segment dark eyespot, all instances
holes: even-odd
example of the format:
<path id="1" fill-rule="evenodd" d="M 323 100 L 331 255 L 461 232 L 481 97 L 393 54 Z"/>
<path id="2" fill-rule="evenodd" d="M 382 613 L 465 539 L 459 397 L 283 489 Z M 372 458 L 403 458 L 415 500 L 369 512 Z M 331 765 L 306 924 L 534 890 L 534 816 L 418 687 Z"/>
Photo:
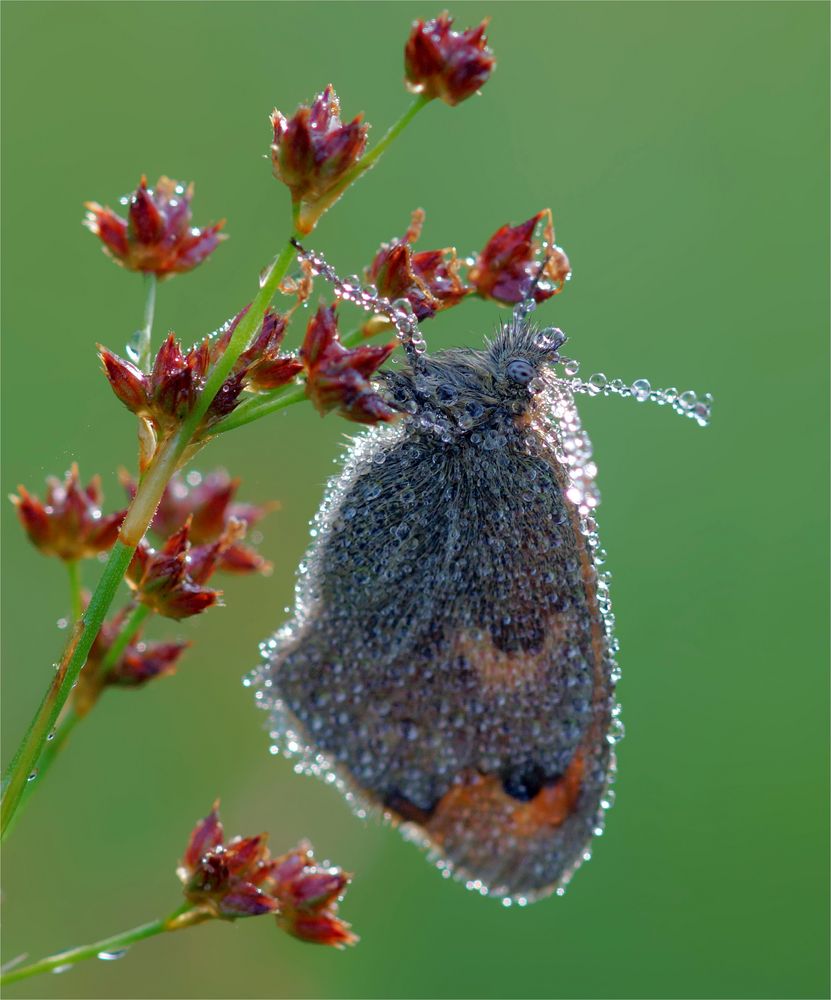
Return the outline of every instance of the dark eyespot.
<path id="1" fill-rule="evenodd" d="M 515 359 L 508 363 L 506 371 L 508 377 L 512 380 L 521 384 L 527 384 L 533 379 L 536 373 L 534 367 L 527 361 L 520 359 Z"/>

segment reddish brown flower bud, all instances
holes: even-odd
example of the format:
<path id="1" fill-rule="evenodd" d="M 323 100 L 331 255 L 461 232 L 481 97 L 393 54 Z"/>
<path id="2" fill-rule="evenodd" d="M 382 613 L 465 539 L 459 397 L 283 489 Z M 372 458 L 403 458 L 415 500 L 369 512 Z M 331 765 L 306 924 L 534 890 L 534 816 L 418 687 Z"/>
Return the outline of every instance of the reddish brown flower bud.
<path id="1" fill-rule="evenodd" d="M 73 691 L 73 704 L 78 715 L 84 715 L 92 708 L 104 688 L 108 686 L 129 687 L 133 688 L 142 686 L 152 680 L 174 674 L 181 655 L 191 644 L 187 642 L 142 642 L 137 631 L 117 660 L 106 672 L 102 672 L 103 662 L 124 626 L 130 605 L 111 619 L 104 622 L 94 642 L 83 670 Z"/>
<path id="2" fill-rule="evenodd" d="M 190 521 L 170 537 L 160 550 L 152 550 L 145 541 L 139 544 L 125 578 L 135 593 L 135 598 L 161 615 L 179 620 L 202 612 L 219 601 L 220 592 L 202 586 L 214 571 L 219 554 L 191 549 L 189 538 Z M 226 529 L 229 544 L 237 540 L 240 522 L 234 522 L 234 526 Z"/>
<path id="3" fill-rule="evenodd" d="M 174 475 L 166 487 L 151 526 L 156 535 L 166 538 L 191 518 L 189 538 L 193 545 L 204 545 L 215 542 L 220 538 L 231 520 L 243 522 L 248 529 L 280 505 L 275 502 L 257 505 L 233 501 L 240 484 L 240 479 L 230 477 L 224 469 L 217 469 L 203 476 L 192 472 L 186 480 L 179 474 Z M 217 560 L 217 570 L 238 573 L 267 572 L 271 565 L 252 548 L 235 541 L 223 549 Z M 123 469 L 119 476 L 131 500 L 135 494 L 136 485 Z"/>
<path id="4" fill-rule="evenodd" d="M 410 226 L 402 238 L 382 245 L 366 272 L 367 280 L 376 285 L 380 294 L 392 300 L 404 298 L 409 301 L 418 320 L 431 317 L 440 310 L 454 306 L 472 290 L 462 283 L 458 273 L 459 262 L 454 248 L 446 248 L 442 250 L 413 252 L 411 248 L 420 235 L 425 213 L 419 209 L 413 212 Z"/>
<path id="5" fill-rule="evenodd" d="M 66 562 L 95 556 L 110 549 L 116 540 L 121 522 L 127 512 L 123 510 L 104 516 L 101 510 L 100 477 L 94 476 L 86 488 L 80 487 L 78 465 L 74 463 L 62 482 L 54 477 L 48 477 L 45 503 L 29 493 L 22 485 L 18 487 L 18 494 L 9 497 L 17 509 L 18 517 L 32 543 L 46 555 L 55 556 Z"/>
<path id="6" fill-rule="evenodd" d="M 348 923 L 330 913 L 294 914 L 290 919 L 282 913 L 277 914 L 277 924 L 292 935 L 306 942 L 331 946 L 341 949 L 348 945 L 355 945 L 359 940 L 358 936 L 351 931 Z"/>
<path id="7" fill-rule="evenodd" d="M 475 94 L 488 79 L 495 65 L 492 52 L 487 47 L 485 33 L 488 22 L 487 18 L 477 27 L 461 32 L 452 31 L 453 19 L 445 12 L 431 21 L 415 21 L 405 47 L 405 77 L 408 89 L 429 98 L 439 98 L 450 105 L 455 105 Z"/>
<path id="8" fill-rule="evenodd" d="M 336 916 L 338 901 L 352 878 L 339 868 L 315 866 L 311 846 L 304 842 L 296 849 L 273 862 L 273 892 L 281 902 L 277 918 L 278 925 L 292 935 L 309 942 L 331 945 L 339 948 L 356 943 L 358 939 L 349 929 L 349 925 Z"/>
<path id="9" fill-rule="evenodd" d="M 398 414 L 377 394 L 368 377 L 385 362 L 396 347 L 395 343 L 379 346 L 364 345 L 353 349 L 344 348 L 339 339 L 335 307 L 321 305 L 309 324 L 300 354 L 307 372 L 306 393 L 322 415 L 336 407 L 343 417 L 362 423 L 374 423 L 393 420 Z"/>
<path id="10" fill-rule="evenodd" d="M 185 353 L 171 332 L 159 349 L 150 372 L 145 374 L 134 364 L 99 346 L 99 352 L 105 373 L 117 397 L 135 414 L 149 421 L 159 436 L 176 428 L 193 409 L 202 391 L 207 373 L 225 352 L 246 307 L 213 338 L 207 338 Z M 238 357 L 230 374 L 211 403 L 201 425 L 201 433 L 208 433 L 212 425 L 235 408 L 243 391 L 273 389 L 291 382 L 303 369 L 302 363 L 293 356 L 280 354 L 279 349 L 285 333 L 287 318 L 270 309 L 265 312 L 259 332 L 247 349 Z"/>
<path id="11" fill-rule="evenodd" d="M 231 920 L 275 912 L 279 926 L 295 936 L 308 941 L 342 947 L 358 940 L 348 926 L 336 916 L 337 904 L 350 879 L 339 868 L 320 868 L 315 865 L 310 847 L 306 844 L 274 861 L 266 845 L 266 835 L 234 839 L 223 845 L 223 832 L 216 802 L 211 813 L 195 827 L 177 873 L 184 886 L 184 895 L 195 907 L 186 917 L 190 922 L 212 918 Z"/>
<path id="12" fill-rule="evenodd" d="M 571 274 L 568 258 L 562 249 L 556 245 L 551 211 L 547 208 L 518 226 L 504 225 L 493 234 L 469 271 L 468 278 L 481 296 L 506 304 L 517 304 L 527 295 L 541 265 L 545 262 L 543 274 L 534 291 L 535 301 L 540 302 L 560 292 Z"/>
<path id="13" fill-rule="evenodd" d="M 85 203 L 88 213 L 83 224 L 102 240 L 105 252 L 117 263 L 130 270 L 155 274 L 161 278 L 193 269 L 210 255 L 225 236 L 219 232 L 224 225 L 223 221 L 203 229 L 191 226 L 190 202 L 193 194 L 193 184 L 185 186 L 162 175 L 154 188 L 148 188 L 146 178 L 142 177 L 139 186 L 131 196 L 122 199 L 122 204 L 128 205 L 128 219 L 124 218 L 95 202 Z"/>
<path id="14" fill-rule="evenodd" d="M 330 83 L 310 106 L 301 105 L 290 119 L 275 109 L 272 113 L 273 139 L 271 155 L 274 176 L 290 188 L 299 232 L 310 233 L 320 216 L 338 198 L 335 188 L 363 154 L 367 140 L 367 128 L 360 115 L 345 125 L 341 122 L 339 100 Z"/>
<path id="15" fill-rule="evenodd" d="M 204 855 L 222 845 L 224 834 L 223 829 L 219 816 L 219 800 L 216 800 L 209 815 L 198 822 L 192 832 L 181 864 L 190 872 L 196 869 Z"/>

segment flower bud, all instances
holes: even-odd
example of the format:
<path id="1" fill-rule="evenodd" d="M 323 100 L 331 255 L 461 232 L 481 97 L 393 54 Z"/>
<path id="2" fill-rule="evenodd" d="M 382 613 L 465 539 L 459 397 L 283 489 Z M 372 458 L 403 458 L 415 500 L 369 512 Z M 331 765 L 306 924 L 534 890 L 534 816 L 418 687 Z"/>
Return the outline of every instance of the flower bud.
<path id="1" fill-rule="evenodd" d="M 155 274 L 161 278 L 191 270 L 207 258 L 225 237 L 220 231 L 224 225 L 224 221 L 202 229 L 191 226 L 190 202 L 193 194 L 193 184 L 186 186 L 162 175 L 154 188 L 148 188 L 145 176 L 134 193 L 121 201 L 128 206 L 128 219 L 95 202 L 85 203 L 88 212 L 83 224 L 102 241 L 105 252 L 117 263 L 129 270 Z"/>
<path id="2" fill-rule="evenodd" d="M 450 105 L 455 105 L 475 94 L 488 79 L 495 65 L 493 54 L 486 44 L 485 32 L 488 23 L 487 19 L 477 27 L 461 32 L 452 31 L 453 20 L 446 12 L 428 22 L 418 21 L 414 23 L 405 47 L 405 78 L 408 89 L 429 98 L 438 98 Z"/>

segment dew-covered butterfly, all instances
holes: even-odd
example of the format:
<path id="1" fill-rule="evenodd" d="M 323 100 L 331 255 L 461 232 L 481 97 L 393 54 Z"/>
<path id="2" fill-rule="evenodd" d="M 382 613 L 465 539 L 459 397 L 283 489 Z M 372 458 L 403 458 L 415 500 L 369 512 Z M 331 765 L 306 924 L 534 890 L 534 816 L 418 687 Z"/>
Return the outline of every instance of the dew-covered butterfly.
<path id="1" fill-rule="evenodd" d="M 300 252 L 316 271 L 332 282 L 339 297 L 391 319 L 407 352 L 407 366 L 378 374 L 379 389 L 403 419 L 371 428 L 354 439 L 313 523 L 311 547 L 299 570 L 296 605 L 290 621 L 263 646 L 264 662 L 250 680 L 270 715 L 274 751 L 298 758 L 298 768 L 337 783 L 356 812 L 380 811 L 410 838 L 427 847 L 439 867 L 484 894 L 520 904 L 562 889 L 583 860 L 611 802 L 615 744 L 621 733 L 614 690 L 618 675 L 608 584 L 595 516 L 598 499 L 591 445 L 575 407 L 575 394 L 615 394 L 664 404 L 704 425 L 709 419 L 711 398 L 652 388 L 644 379 L 629 385 L 597 375 L 582 381 L 575 363 L 559 354 L 566 339 L 562 331 L 532 324 L 533 289 L 482 350 L 457 349 L 427 354 L 414 316 L 403 301 L 392 303 L 339 278 L 320 254 Z"/>

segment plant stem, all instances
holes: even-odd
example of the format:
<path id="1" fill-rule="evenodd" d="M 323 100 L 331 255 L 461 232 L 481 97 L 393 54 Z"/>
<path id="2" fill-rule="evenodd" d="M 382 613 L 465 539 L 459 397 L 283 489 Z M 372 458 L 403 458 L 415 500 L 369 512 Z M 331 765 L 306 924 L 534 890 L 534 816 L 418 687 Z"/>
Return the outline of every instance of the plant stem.
<path id="1" fill-rule="evenodd" d="M 82 591 L 80 569 L 80 564 L 78 560 L 74 560 L 66 563 L 67 570 L 69 578 L 72 622 L 76 622 L 80 619 L 83 611 Z"/>
<path id="2" fill-rule="evenodd" d="M 211 371 L 194 408 L 177 432 L 161 442 L 156 454 L 139 485 L 103 572 L 86 611 L 74 629 L 57 671 L 4 777 L 2 803 L 0 810 L 0 836 L 5 836 L 31 774 L 87 657 L 137 547 L 152 520 L 165 487 L 197 430 L 205 414 L 239 356 L 249 343 L 295 254 L 294 246 L 288 241 L 265 277 L 251 307 L 241 319 L 225 351 Z"/>
<path id="3" fill-rule="evenodd" d="M 260 394 L 246 401 L 211 429 L 211 434 L 219 434 L 247 424 L 307 398 L 304 383 L 285 387 L 272 392 Z"/>
<path id="4" fill-rule="evenodd" d="M 335 200 L 342 194 L 344 190 L 363 174 L 370 169 L 423 108 L 429 103 L 431 99 L 419 94 L 414 99 L 407 110 L 388 130 L 378 143 L 355 164 L 344 176 L 333 190 Z"/>
<path id="5" fill-rule="evenodd" d="M 62 970 L 84 960 L 102 956 L 117 957 L 117 953 L 142 940 L 189 925 L 185 924 L 174 925 L 175 919 L 190 908 L 190 904 L 185 904 L 168 917 L 156 920 L 90 944 L 70 949 L 47 957 L 28 965 L 23 965 L 10 969 L 0 977 L 0 984 L 4 985 L 44 973 Z"/>
<path id="6" fill-rule="evenodd" d="M 144 373 L 150 370 L 151 356 L 151 342 L 156 300 L 156 293 L 158 281 L 156 274 L 148 271 L 145 275 L 145 299 L 144 320 L 140 335 L 138 355 L 139 355 L 139 366 Z"/>
<path id="7" fill-rule="evenodd" d="M 47 737 L 45 748 L 36 763 L 36 778 L 27 782 L 13 821 L 18 821 L 36 785 L 42 782 L 45 775 L 60 752 L 71 733 L 83 716 L 78 714 L 70 701 L 67 706 L 51 738 Z M 102 679 L 115 665 L 151 610 L 147 605 L 140 604 L 135 607 L 102 661 L 99 669 Z"/>
<path id="8" fill-rule="evenodd" d="M 150 607 L 140 603 L 133 610 L 124 623 L 119 633 L 103 658 L 99 669 L 102 680 L 115 665 L 127 646 L 151 611 Z"/>
<path id="9" fill-rule="evenodd" d="M 47 736 L 47 744 L 37 763 L 37 778 L 28 782 L 21 797 L 20 804 L 8 829 L 7 834 L 19 820 L 29 799 L 33 793 L 36 786 L 41 782 L 54 761 L 65 745 L 66 741 L 81 718 L 70 704 L 58 724 L 51 739 Z"/>

